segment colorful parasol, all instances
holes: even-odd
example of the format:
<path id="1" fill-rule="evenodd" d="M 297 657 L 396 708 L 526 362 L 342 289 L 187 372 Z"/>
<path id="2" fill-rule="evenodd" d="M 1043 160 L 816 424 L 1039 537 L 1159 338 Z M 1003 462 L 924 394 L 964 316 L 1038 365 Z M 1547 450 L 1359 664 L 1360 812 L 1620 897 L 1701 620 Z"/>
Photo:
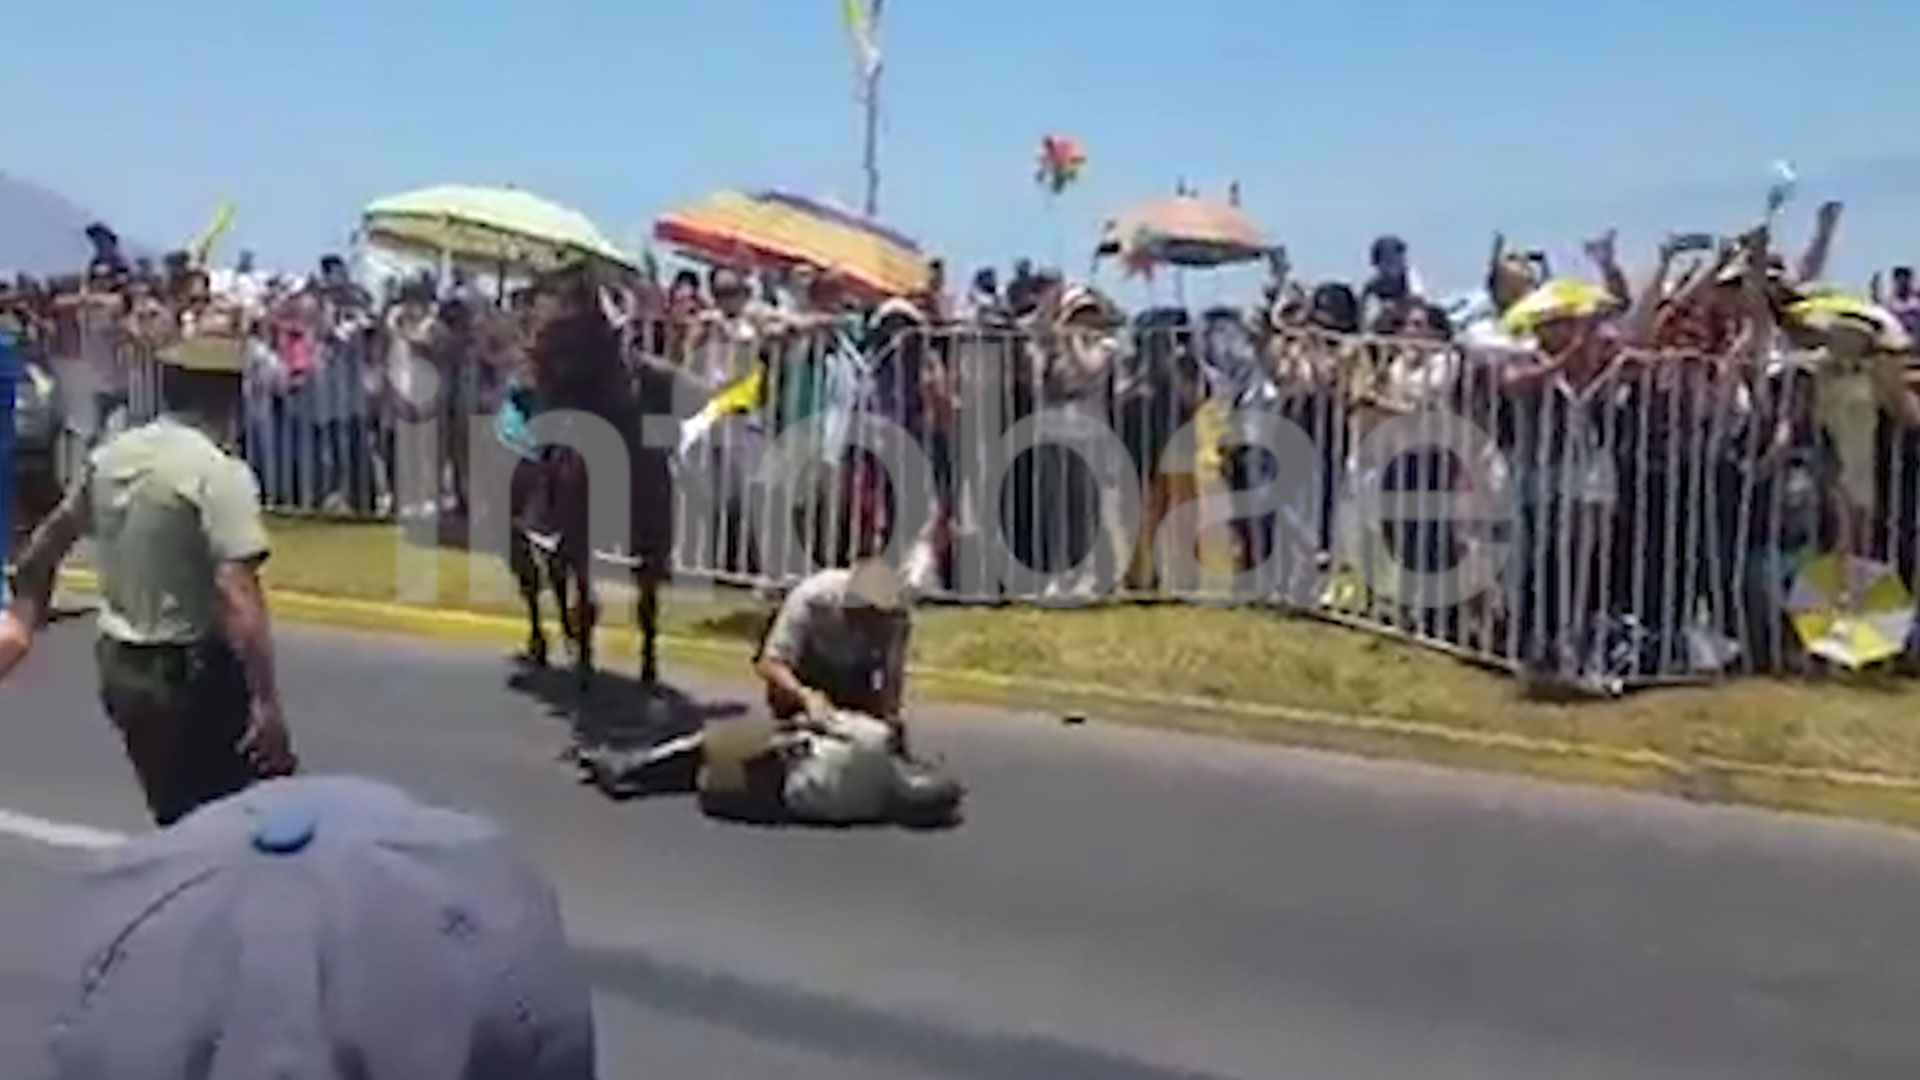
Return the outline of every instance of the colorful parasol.
<path id="1" fill-rule="evenodd" d="M 1848 560 L 1843 571 L 1841 556 L 1828 552 L 1807 561 L 1796 577 L 1786 605 L 1794 628 L 1809 653 L 1855 670 L 1897 656 L 1903 651 L 1914 626 L 1915 602 L 1894 566 L 1857 557 Z"/>
<path id="2" fill-rule="evenodd" d="M 1577 280 L 1561 278 L 1545 283 L 1513 305 L 1502 318 L 1502 326 L 1509 334 L 1524 336 L 1532 333 L 1542 324 L 1558 318 L 1583 318 L 1601 313 L 1615 303 L 1612 295 L 1602 288 Z"/>
<path id="3" fill-rule="evenodd" d="M 451 258 L 550 269 L 585 255 L 634 270 L 636 261 L 613 245 L 585 215 L 518 189 L 444 185 L 375 200 L 363 212 L 364 229 L 370 240 Z"/>
<path id="4" fill-rule="evenodd" d="M 1259 229 L 1246 214 L 1232 204 L 1183 195 L 1136 206 L 1107 223 L 1095 256 L 1118 256 L 1132 266 L 1159 264 L 1205 268 L 1264 259 L 1270 250 Z"/>
<path id="5" fill-rule="evenodd" d="M 911 296 L 923 292 L 930 283 L 929 259 L 912 240 L 858 214 L 792 194 L 771 191 L 752 195 L 722 191 L 699 203 L 668 212 L 654 224 L 655 237 L 704 260 L 730 265 L 809 266 L 872 297 Z"/>

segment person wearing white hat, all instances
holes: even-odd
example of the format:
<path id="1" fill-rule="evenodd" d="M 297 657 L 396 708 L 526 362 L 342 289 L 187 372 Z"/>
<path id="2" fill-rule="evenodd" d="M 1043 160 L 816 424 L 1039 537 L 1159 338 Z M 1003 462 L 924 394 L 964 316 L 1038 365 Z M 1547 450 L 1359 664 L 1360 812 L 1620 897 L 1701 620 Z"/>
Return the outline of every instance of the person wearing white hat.
<path id="1" fill-rule="evenodd" d="M 853 710 L 879 719 L 898 731 L 910 627 L 904 585 L 898 572 L 878 558 L 867 558 L 849 568 L 820 570 L 796 586 L 785 598 L 755 659 L 755 670 L 766 685 L 768 705 L 776 720 L 791 724 L 823 720 L 839 710 Z"/>

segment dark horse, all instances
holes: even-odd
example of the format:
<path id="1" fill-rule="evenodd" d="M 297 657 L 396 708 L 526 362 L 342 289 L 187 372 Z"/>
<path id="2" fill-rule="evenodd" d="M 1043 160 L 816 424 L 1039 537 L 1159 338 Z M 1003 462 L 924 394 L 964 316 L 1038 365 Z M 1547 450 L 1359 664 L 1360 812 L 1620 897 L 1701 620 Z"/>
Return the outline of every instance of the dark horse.
<path id="1" fill-rule="evenodd" d="M 606 422 L 621 434 L 630 467 L 630 518 L 622 550 L 595 552 L 592 544 L 588 464 L 572 446 L 553 444 L 542 447 L 537 458 L 519 463 L 512 482 L 513 526 L 509 560 L 527 608 L 529 636 L 524 660 L 541 667 L 547 663 L 547 641 L 541 624 L 539 596 L 543 582 L 552 588 L 582 693 L 590 687 L 594 670 L 593 633 L 599 618 L 593 583 L 595 562 L 604 561 L 627 571 L 636 589 L 636 623 L 641 636 L 641 683 L 650 687 L 657 683 L 658 590 L 670 575 L 674 491 L 670 471 L 671 440 L 642 438 L 645 418 L 671 413 L 660 378 L 634 372 L 625 361 L 619 335 L 605 317 L 591 281 L 579 272 L 557 274 L 543 282 L 530 359 L 534 414 L 559 418 L 561 431 L 591 416 Z"/>

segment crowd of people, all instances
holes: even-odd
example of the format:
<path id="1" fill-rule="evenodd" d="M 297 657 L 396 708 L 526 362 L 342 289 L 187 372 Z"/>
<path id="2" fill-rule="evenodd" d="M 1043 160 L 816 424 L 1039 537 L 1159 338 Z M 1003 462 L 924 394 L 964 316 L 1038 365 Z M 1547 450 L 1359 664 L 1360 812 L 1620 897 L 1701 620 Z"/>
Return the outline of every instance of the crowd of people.
<path id="1" fill-rule="evenodd" d="M 690 521 L 675 556 L 681 570 L 789 581 L 807 565 L 792 553 L 766 551 L 763 454 L 773 437 L 816 413 L 840 418 L 816 450 L 832 477 L 807 489 L 813 559 L 842 564 L 891 528 L 898 479 L 855 445 L 861 417 L 884 416 L 911 434 L 934 467 L 933 513 L 908 550 L 913 585 L 981 600 L 1028 592 L 1020 583 L 969 575 L 967 539 L 994 523 L 1039 597 L 1197 586 L 1192 574 L 1168 583 L 1163 527 L 1174 509 L 1208 485 L 1247 495 L 1287 471 L 1271 451 L 1247 444 L 1263 416 L 1288 420 L 1318 459 L 1313 489 L 1238 515 L 1231 527 L 1235 569 L 1268 568 L 1252 598 L 1329 608 L 1512 662 L 1556 670 L 1688 671 L 1701 667 L 1699 635 L 1737 643 L 1744 664 L 1773 666 L 1794 651 L 1779 631 L 1783 570 L 1758 570 L 1759 556 L 1832 549 L 1895 562 L 1912 583 L 1916 561 L 1914 400 L 1899 370 L 1920 322 L 1912 270 L 1899 267 L 1849 309 L 1820 287 L 1842 206 L 1820 207 L 1811 244 L 1792 266 L 1775 253 L 1765 227 L 1739 237 L 1672 236 L 1635 282 L 1608 234 L 1586 244 L 1594 285 L 1555 273 L 1545 256 L 1496 238 L 1482 289 L 1460 298 L 1430 292 L 1400 238 L 1380 237 L 1361 281 L 1304 281 L 1277 250 L 1259 301 L 1198 312 L 1163 306 L 1128 315 L 1098 290 L 1022 260 L 1005 281 L 988 267 L 954 291 L 936 262 L 925 294 L 873 303 L 812 269 L 648 272 L 603 281 L 602 300 L 635 361 L 669 368 L 698 405 L 761 370 L 768 384 L 749 404 L 719 416 L 698 459 L 716 469 L 717 511 Z M 471 417 L 496 414 L 523 382 L 528 295 L 480 276 L 396 278 L 374 293 L 331 255 L 310 276 L 263 275 L 244 254 L 231 270 L 210 270 L 179 254 L 157 267 L 127 264 L 104 227 L 84 276 L 15 284 L 0 300 L 60 384 L 65 426 L 83 446 L 141 404 L 143 354 L 215 338 L 245 350 L 243 451 L 276 508 L 369 515 L 462 514 L 471 500 Z M 1381 542 L 1399 568 L 1439 573 L 1503 539 L 1516 552 L 1490 596 L 1418 599 L 1336 522 L 1343 498 L 1363 481 L 1402 495 L 1426 489 L 1515 502 L 1506 531 L 1423 518 L 1391 524 Z M 972 456 L 1038 410 L 1059 407 L 1096 421 L 1125 448 L 1124 460 L 1092 460 L 1049 444 L 1017 456 L 996 499 L 966 482 Z M 1360 448 L 1383 420 L 1438 410 L 1466 417 L 1491 435 L 1486 470 L 1430 447 L 1369 465 Z M 396 506 L 395 429 L 438 418 L 438 500 Z M 1119 538 L 1109 524 L 1118 487 L 1137 484 L 1143 500 L 1138 532 Z M 1868 365 L 1811 365 L 1796 358 L 1839 351 Z M 1202 444 L 1170 454 L 1180 432 L 1198 423 Z"/>

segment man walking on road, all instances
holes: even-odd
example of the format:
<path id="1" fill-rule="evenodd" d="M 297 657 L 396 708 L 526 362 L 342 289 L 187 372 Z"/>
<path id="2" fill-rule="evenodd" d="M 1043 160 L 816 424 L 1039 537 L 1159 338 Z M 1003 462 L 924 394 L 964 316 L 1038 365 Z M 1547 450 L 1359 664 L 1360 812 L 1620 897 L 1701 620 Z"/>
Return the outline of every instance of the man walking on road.
<path id="1" fill-rule="evenodd" d="M 233 428 L 240 356 L 216 345 L 188 341 L 163 357 L 162 393 L 170 409 L 157 420 L 113 437 L 95 450 L 59 508 L 42 524 L 19 557 L 11 607 L 0 615 L 0 681 L 25 657 L 45 619 L 58 567 L 81 537 L 90 537 L 100 581 L 98 664 L 103 707 L 120 732 L 156 823 L 165 828 L 207 802 L 235 793 L 264 777 L 290 774 L 297 769 L 277 690 L 268 616 L 258 570 L 269 552 L 255 479 L 245 463 L 222 448 Z"/>

